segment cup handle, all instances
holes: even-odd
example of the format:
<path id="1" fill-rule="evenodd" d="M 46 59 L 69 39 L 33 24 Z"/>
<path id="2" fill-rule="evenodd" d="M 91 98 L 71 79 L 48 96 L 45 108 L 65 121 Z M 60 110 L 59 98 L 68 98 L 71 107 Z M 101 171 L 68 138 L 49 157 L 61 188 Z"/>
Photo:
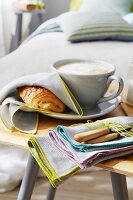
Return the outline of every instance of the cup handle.
<path id="1" fill-rule="evenodd" d="M 100 101 L 99 99 L 98 103 L 102 103 L 103 102 L 108 101 L 115 98 L 122 92 L 124 85 L 124 83 L 121 77 L 117 76 L 109 76 L 108 80 L 107 81 L 107 90 L 108 88 L 112 82 L 113 80 L 114 82 L 114 80 L 118 82 L 118 89 L 115 91 L 110 95 L 109 96 L 100 98 Z"/>

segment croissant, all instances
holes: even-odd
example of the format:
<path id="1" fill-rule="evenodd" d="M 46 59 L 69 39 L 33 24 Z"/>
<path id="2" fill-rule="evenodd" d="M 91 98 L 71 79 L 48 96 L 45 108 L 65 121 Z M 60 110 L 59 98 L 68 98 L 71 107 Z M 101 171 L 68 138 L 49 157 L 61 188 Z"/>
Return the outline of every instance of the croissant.
<path id="1" fill-rule="evenodd" d="M 19 94 L 22 99 L 28 106 L 36 108 L 40 108 L 49 111 L 61 113 L 64 112 L 65 108 L 66 108 L 65 104 L 55 95 L 50 91 L 49 90 L 42 87 L 36 86 L 21 86 L 23 87 L 19 87 L 18 90 Z"/>

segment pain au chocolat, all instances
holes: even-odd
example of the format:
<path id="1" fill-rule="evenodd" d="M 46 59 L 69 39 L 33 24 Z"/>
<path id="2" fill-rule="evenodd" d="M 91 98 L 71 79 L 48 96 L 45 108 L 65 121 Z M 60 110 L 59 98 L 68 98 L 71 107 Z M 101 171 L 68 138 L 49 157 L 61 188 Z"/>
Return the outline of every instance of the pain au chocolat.
<path id="1" fill-rule="evenodd" d="M 64 103 L 54 94 L 50 91 L 49 90 L 42 87 L 36 86 L 21 86 L 23 87 L 19 87 L 18 90 L 20 96 L 25 103 L 27 105 L 31 107 L 38 108 L 40 108 L 44 110 L 60 113 L 64 112 L 64 111 L 66 107 Z"/>

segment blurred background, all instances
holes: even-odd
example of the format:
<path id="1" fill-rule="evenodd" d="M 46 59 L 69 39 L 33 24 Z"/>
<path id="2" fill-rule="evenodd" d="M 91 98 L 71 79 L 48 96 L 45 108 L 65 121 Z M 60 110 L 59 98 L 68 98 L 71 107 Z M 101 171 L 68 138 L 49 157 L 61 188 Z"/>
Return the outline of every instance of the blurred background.
<path id="1" fill-rule="evenodd" d="M 13 26 L 15 22 L 13 6 L 12 5 L 14 1 L 15 0 L 0 0 L 0 57 L 3 56 L 8 53 L 11 38 L 11 34 L 13 30 Z M 57 16 L 62 13 L 69 10 L 68 9 L 70 0 L 43 0 L 45 5 L 44 14 L 44 21 L 53 17 Z M 23 16 L 22 35 L 23 39 L 27 37 L 27 35 L 31 33 L 40 25 L 39 22 L 36 12 L 27 12 L 29 13 L 24 13 Z M 18 2 L 26 1 L 27 3 L 27 0 L 18 0 Z"/>

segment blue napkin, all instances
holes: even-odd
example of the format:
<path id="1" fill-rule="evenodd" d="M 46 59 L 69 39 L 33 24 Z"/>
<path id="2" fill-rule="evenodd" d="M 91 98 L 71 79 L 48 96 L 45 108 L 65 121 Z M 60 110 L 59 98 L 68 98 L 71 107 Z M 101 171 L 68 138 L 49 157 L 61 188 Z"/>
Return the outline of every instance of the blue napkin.
<path id="1" fill-rule="evenodd" d="M 86 152 L 96 150 L 113 148 L 122 147 L 126 146 L 133 145 L 133 137 L 121 137 L 118 139 L 114 141 L 107 142 L 95 144 L 84 144 L 77 142 L 73 139 L 75 134 L 76 134 L 89 131 L 101 127 L 106 127 L 114 129 L 120 124 L 124 126 L 128 126 L 128 125 L 132 126 L 133 122 L 133 117 L 127 117 L 123 116 L 121 117 L 117 117 L 109 118 L 99 121 L 95 121 L 97 122 L 83 124 L 75 126 L 68 127 L 64 126 L 57 126 L 56 131 L 60 136 L 68 142 L 69 142 L 73 149 L 79 152 Z"/>

